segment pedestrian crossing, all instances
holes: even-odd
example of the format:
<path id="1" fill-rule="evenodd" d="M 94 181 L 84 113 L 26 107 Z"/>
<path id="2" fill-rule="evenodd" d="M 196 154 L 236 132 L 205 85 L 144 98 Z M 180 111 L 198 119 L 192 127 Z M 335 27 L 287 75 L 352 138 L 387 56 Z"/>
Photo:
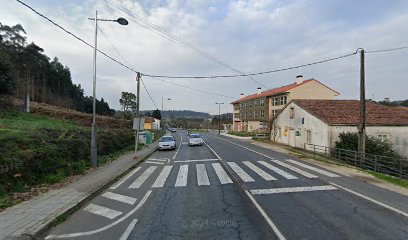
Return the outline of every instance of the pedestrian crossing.
<path id="1" fill-rule="evenodd" d="M 227 172 L 231 172 L 242 182 L 250 184 L 257 181 L 262 181 L 295 180 L 303 177 L 307 179 L 314 179 L 319 177 L 318 174 L 328 177 L 341 177 L 331 172 L 300 162 L 289 159 L 285 160 L 267 160 L 235 162 L 228 161 L 226 165 L 231 169 L 229 171 L 223 166 L 221 162 L 187 162 L 182 164 L 160 165 L 142 165 L 132 171 L 110 187 L 110 191 L 115 190 L 122 186 L 128 189 L 138 189 L 144 187 L 155 189 L 159 189 L 165 187 L 170 187 L 181 188 L 193 185 L 200 187 L 215 185 L 219 185 L 232 184 L 234 178 Z M 88 204 L 83 210 L 89 213 L 110 219 L 114 219 L 123 214 L 121 211 L 116 210 L 95 204 Z M 253 194 L 264 194 L 309 191 L 322 188 L 321 186 L 310 189 L 308 187 L 290 188 L 278 188 L 251 190 Z M 108 191 L 100 196 L 106 199 L 128 205 L 133 205 L 137 202 L 136 198 Z M 195 175 L 197 181 L 194 181 L 193 175 Z M 156 161 L 163 163 L 165 161 Z"/>

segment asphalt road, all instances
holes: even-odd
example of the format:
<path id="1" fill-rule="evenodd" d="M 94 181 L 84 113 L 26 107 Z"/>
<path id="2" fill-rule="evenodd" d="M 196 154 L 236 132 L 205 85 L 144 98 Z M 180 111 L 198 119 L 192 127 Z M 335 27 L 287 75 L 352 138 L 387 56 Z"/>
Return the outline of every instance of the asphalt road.
<path id="1" fill-rule="evenodd" d="M 173 132 L 179 146 L 176 151 L 158 151 L 124 177 L 48 233 L 48 239 L 58 238 L 69 239 L 408 239 L 408 197 L 379 188 L 326 170 L 295 158 L 244 142 L 208 134 L 203 135 L 207 145 L 194 147 L 187 146 L 187 136 L 185 131 Z"/>

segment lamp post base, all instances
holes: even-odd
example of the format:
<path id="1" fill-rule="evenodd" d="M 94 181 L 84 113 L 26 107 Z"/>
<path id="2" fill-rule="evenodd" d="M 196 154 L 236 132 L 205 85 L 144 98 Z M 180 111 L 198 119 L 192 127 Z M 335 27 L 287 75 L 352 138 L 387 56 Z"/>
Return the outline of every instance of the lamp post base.
<path id="1" fill-rule="evenodd" d="M 97 140 L 96 125 L 94 122 L 92 125 L 91 143 L 91 163 L 92 167 L 96 167 L 98 166 L 97 159 Z"/>

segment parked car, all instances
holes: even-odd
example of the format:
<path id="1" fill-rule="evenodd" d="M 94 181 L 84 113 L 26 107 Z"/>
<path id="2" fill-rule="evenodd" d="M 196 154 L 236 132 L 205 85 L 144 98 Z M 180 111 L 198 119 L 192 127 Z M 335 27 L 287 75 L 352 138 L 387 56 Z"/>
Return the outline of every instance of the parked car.
<path id="1" fill-rule="evenodd" d="M 202 146 L 204 142 L 200 134 L 196 133 L 192 133 L 191 135 L 190 133 L 189 140 L 189 146 L 193 146 L 197 145 Z"/>
<path id="2" fill-rule="evenodd" d="M 172 136 L 164 136 L 159 139 L 159 143 L 158 150 L 175 150 L 176 148 L 176 139 Z"/>

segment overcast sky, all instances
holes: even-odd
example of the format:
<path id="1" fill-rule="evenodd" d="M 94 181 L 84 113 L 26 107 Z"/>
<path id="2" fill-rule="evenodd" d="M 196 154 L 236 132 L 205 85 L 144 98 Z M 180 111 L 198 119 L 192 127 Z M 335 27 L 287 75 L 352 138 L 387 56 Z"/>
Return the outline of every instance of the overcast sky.
<path id="1" fill-rule="evenodd" d="M 235 68 L 243 72 L 255 72 L 283 68 L 348 54 L 363 46 L 367 51 L 408 45 L 408 1 L 404 0 L 292 0 L 250 0 L 244 1 L 210 0 L 142 0 L 136 1 L 101 0 L 95 1 L 63 0 L 22 0 L 39 11 L 87 41 L 93 44 L 94 24 L 86 18 L 94 16 L 97 9 L 101 18 L 116 18 L 122 16 L 129 20 L 129 26 L 122 26 L 112 22 L 99 22 L 101 29 L 132 67 L 144 73 L 171 75 L 201 75 L 234 74 L 237 73 L 165 38 L 141 25 L 137 17 L 141 17 Z M 0 5 L 0 22 L 7 25 L 22 24 L 29 40 L 44 48 L 49 57 L 57 56 L 63 64 L 70 68 L 74 83 L 81 84 L 88 96 L 92 94 L 92 49 L 67 34 L 13 0 L 1 0 Z M 299 69 L 253 77 L 268 88 L 277 87 L 295 82 L 295 75 L 302 74 L 305 79 L 314 78 L 340 92 L 339 99 L 357 99 L 359 91 L 359 55 L 336 61 Z M 389 97 L 393 100 L 406 99 L 408 86 L 408 49 L 399 51 L 366 55 L 367 98 L 378 100 Z M 172 99 L 164 104 L 165 109 L 184 109 L 214 113 L 219 112 L 215 102 L 225 102 L 221 112 L 232 112 L 232 107 L 228 104 L 235 99 L 197 92 L 150 78 L 144 77 L 146 85 L 159 109 L 162 97 Z M 112 108 L 120 109 L 119 100 L 122 91 L 136 92 L 135 74 L 99 54 L 97 60 L 97 97 L 105 99 Z M 227 79 L 170 79 L 173 83 L 238 98 L 240 93 L 252 94 L 260 85 L 244 77 Z M 115 51 L 104 36 L 99 31 L 98 40 L 99 48 L 120 61 L 124 61 Z M 141 109 L 152 109 L 156 108 L 142 87 L 141 96 Z M 133 16 L 122 11 L 116 4 L 131 11 Z"/>

